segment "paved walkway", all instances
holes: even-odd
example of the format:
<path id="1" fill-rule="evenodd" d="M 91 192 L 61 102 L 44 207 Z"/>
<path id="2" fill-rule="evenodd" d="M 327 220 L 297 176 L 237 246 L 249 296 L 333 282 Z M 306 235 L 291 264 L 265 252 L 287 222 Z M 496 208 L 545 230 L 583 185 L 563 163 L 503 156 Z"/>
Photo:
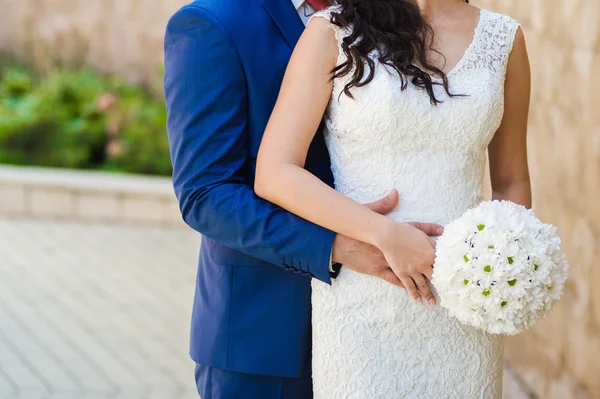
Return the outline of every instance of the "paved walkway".
<path id="1" fill-rule="evenodd" d="M 187 355 L 189 316 L 192 301 L 199 236 L 187 230 L 131 227 L 61 222 L 48 222 L 0 219 L 0 399 L 194 399 L 193 366 Z M 525 396 L 507 392 L 507 399 L 521 399 Z M 510 380 L 507 385 L 513 393 L 517 387 Z"/>
<path id="2" fill-rule="evenodd" d="M 0 398 L 47 399 L 165 399 L 194 398 L 193 366 L 187 355 L 189 316 L 193 293 L 198 236 L 190 231 L 52 222 L 0 220 Z"/>

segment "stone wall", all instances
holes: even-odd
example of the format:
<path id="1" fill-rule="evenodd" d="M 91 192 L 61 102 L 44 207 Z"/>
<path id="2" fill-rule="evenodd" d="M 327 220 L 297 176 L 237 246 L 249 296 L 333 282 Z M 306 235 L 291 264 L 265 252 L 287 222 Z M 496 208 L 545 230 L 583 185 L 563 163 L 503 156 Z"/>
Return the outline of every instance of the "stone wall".
<path id="1" fill-rule="evenodd" d="M 547 321 L 543 322 L 532 331 L 507 341 L 507 359 L 530 389 L 543 399 L 567 399 L 600 398 L 600 184 L 600 94 L 600 26 L 600 0 L 474 0 L 474 4 L 514 16 L 523 24 L 531 59 L 533 74 L 533 92 L 529 145 L 535 209 L 541 218 L 558 226 L 572 267 L 571 277 L 564 298 Z M 152 82 L 162 59 L 162 37 L 167 19 L 185 0 L 0 0 L 0 49 L 34 58 L 42 68 L 58 59 L 69 63 L 83 62 L 106 72 L 116 72 L 134 81 Z"/>
<path id="2" fill-rule="evenodd" d="M 567 399 L 600 398 L 600 150 L 600 23 L 600 0 L 475 0 L 477 5 L 511 15 L 522 23 L 529 49 L 533 75 L 533 88 L 529 143 L 529 148 L 534 197 L 534 208 L 541 218 L 558 226 L 571 266 L 571 276 L 563 299 L 547 321 L 543 322 L 529 333 L 507 340 L 507 359 L 525 383 L 541 399 Z"/>
<path id="3" fill-rule="evenodd" d="M 39 67 L 46 67 L 58 61 L 69 64 L 87 64 L 103 72 L 120 74 L 135 82 L 155 83 L 162 60 L 164 30 L 169 17 L 181 6 L 189 1 L 183 0 L 0 0 L 0 51 L 7 51 L 23 57 L 32 58 Z"/>
<path id="4" fill-rule="evenodd" d="M 0 165 L 0 218 L 18 218 L 47 219 L 90 223 L 144 225 L 181 228 L 185 226 L 179 209 L 170 178 L 111 173 L 96 171 L 88 171 Z"/>

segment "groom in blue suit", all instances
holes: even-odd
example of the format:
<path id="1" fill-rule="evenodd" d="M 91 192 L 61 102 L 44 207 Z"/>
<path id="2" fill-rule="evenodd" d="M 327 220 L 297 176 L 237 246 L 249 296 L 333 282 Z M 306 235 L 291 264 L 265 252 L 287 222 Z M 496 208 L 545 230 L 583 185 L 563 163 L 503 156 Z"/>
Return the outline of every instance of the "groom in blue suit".
<path id="1" fill-rule="evenodd" d="M 256 158 L 263 133 L 275 103 L 289 58 L 309 16 L 320 6 L 316 0 L 198 0 L 181 8 L 168 23 L 165 40 L 165 90 L 168 112 L 168 132 L 174 169 L 173 182 L 185 223 L 203 235 L 192 316 L 190 355 L 196 363 L 196 381 L 201 399 L 306 399 L 312 397 L 310 366 L 311 350 L 311 316 L 310 291 L 311 277 L 329 285 L 337 272 L 332 259 L 359 272 L 381 276 L 390 269 L 380 252 L 372 247 L 343 237 L 300 218 L 256 196 L 253 190 Z M 304 167 L 329 185 L 333 185 L 329 156 L 320 131 L 312 144 Z M 389 212 L 397 205 L 397 196 L 393 194 L 369 207 L 381 213 Z"/>

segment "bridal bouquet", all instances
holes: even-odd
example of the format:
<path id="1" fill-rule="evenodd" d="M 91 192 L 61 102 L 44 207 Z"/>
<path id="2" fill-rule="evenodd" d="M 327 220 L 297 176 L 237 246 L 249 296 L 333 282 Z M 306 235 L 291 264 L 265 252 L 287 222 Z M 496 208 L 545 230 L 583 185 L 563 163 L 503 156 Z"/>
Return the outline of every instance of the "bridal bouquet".
<path id="1" fill-rule="evenodd" d="M 432 282 L 441 299 L 441 305 L 462 322 L 493 333 L 514 335 L 533 326 L 538 318 L 546 317 L 554 301 L 560 298 L 567 276 L 568 266 L 554 227 L 543 223 L 524 207 L 507 201 L 488 201 L 469 211 L 445 227 L 445 231 L 438 241 Z"/>

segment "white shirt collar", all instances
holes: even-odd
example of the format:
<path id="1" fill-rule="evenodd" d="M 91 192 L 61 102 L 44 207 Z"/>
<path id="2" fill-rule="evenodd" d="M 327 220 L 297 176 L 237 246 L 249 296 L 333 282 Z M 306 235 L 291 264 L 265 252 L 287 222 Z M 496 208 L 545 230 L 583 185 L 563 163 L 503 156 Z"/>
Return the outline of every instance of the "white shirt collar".
<path id="1" fill-rule="evenodd" d="M 294 6 L 297 11 L 305 2 L 305 0 L 291 0 Z"/>

